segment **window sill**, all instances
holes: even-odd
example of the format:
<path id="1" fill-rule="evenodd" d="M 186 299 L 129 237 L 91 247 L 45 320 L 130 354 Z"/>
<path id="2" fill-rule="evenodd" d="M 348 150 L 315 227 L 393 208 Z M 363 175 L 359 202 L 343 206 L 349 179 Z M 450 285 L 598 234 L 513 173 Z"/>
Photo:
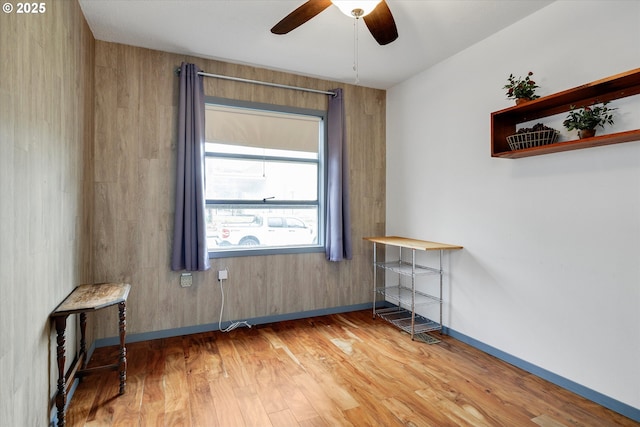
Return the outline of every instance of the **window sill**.
<path id="1" fill-rule="evenodd" d="M 325 246 L 315 245 L 313 246 L 285 247 L 267 248 L 245 249 L 222 250 L 214 251 L 209 251 L 209 259 L 228 258 L 238 257 L 257 256 L 291 254 L 314 253 L 325 253 Z"/>

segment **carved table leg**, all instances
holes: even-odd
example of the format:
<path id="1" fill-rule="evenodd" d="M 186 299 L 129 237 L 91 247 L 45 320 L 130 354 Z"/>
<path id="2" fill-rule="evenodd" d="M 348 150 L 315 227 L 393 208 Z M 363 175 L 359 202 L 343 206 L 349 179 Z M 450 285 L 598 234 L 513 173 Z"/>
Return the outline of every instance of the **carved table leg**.
<path id="1" fill-rule="evenodd" d="M 57 352 L 58 376 L 56 402 L 57 410 L 58 427 L 64 427 L 65 425 L 66 386 L 65 373 L 64 374 L 65 362 L 65 342 L 66 316 L 60 316 L 55 318 L 55 325 L 57 333 Z"/>
<path id="2" fill-rule="evenodd" d="M 82 369 L 86 369 L 88 362 L 86 348 L 86 330 L 87 316 L 85 312 L 81 312 L 79 316 L 80 318 L 81 339 L 80 340 L 80 354 L 84 356 L 83 360 Z"/>
<path id="3" fill-rule="evenodd" d="M 120 344 L 119 367 L 120 386 L 119 391 L 121 395 L 125 393 L 127 364 L 126 355 L 125 339 L 126 335 L 126 302 L 119 302 L 119 326 Z"/>

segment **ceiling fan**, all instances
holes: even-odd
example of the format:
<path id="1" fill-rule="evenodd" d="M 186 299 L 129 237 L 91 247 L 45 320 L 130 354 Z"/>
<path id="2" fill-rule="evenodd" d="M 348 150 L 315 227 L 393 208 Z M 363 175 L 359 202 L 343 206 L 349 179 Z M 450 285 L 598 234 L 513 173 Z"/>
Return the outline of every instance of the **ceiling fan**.
<path id="1" fill-rule="evenodd" d="M 398 38 L 397 28 L 391 12 L 385 0 L 370 0 L 350 1 L 328 0 L 308 0 L 276 24 L 271 30 L 272 33 L 281 35 L 289 32 L 305 23 L 320 13 L 333 4 L 339 7 L 342 12 L 357 19 L 362 17 L 365 23 L 375 40 L 381 45 L 389 44 Z"/>

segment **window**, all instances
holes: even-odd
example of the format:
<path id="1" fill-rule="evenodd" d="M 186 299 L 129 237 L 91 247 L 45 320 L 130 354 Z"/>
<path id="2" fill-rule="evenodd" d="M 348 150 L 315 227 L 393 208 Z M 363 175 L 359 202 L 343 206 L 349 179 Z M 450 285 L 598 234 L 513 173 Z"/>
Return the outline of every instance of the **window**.
<path id="1" fill-rule="evenodd" d="M 325 183 L 324 161 L 325 143 L 325 112 L 227 100 L 207 97 L 206 102 L 206 138 L 205 149 L 207 233 L 208 249 L 212 257 L 319 251 L 323 250 L 324 187 Z"/>

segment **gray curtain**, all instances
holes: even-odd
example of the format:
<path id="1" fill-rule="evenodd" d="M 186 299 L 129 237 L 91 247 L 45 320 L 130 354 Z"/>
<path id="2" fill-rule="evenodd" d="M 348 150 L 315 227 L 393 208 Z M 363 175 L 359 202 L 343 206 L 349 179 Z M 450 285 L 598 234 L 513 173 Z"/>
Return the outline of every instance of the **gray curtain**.
<path id="1" fill-rule="evenodd" d="M 329 95 L 327 118 L 328 137 L 327 160 L 328 175 L 327 190 L 326 235 L 325 251 L 327 260 L 332 261 L 341 261 L 345 259 L 352 259 L 352 246 L 350 216 L 349 187 L 349 171 L 347 155 L 344 106 L 342 89 L 334 89 L 335 95 Z"/>
<path id="2" fill-rule="evenodd" d="M 189 64 L 182 62 L 180 73 L 177 162 L 174 228 L 171 266 L 172 270 L 202 271 L 210 269 L 210 264 L 207 249 L 205 215 L 204 148 L 205 125 L 204 120 L 204 93 L 202 77 L 198 75 L 199 68 L 193 64 Z"/>

